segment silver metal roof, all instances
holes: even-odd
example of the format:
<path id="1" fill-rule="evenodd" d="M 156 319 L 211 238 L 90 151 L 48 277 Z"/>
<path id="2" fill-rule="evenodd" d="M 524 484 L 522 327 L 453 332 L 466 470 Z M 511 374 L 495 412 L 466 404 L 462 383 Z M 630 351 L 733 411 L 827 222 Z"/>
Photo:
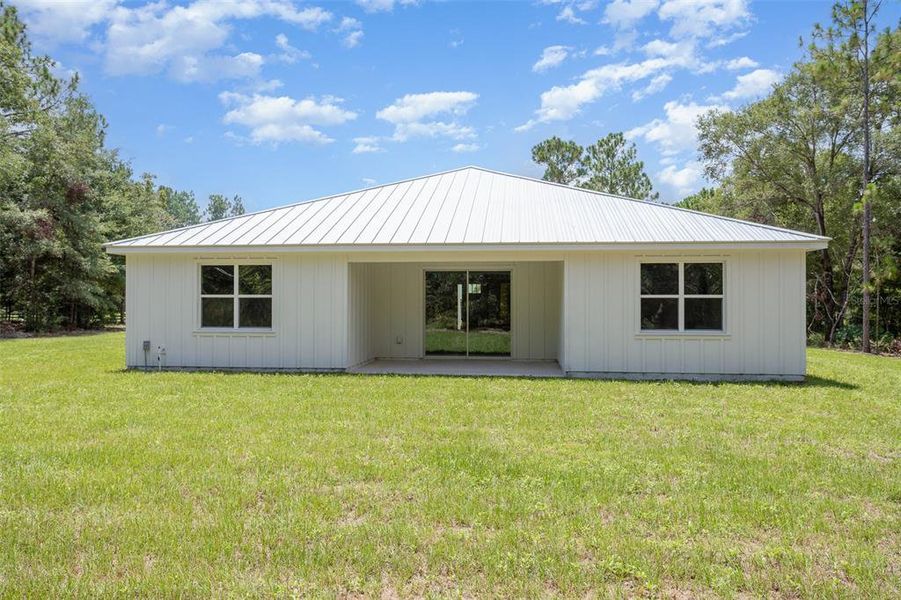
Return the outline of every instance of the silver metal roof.
<path id="1" fill-rule="evenodd" d="M 598 245 L 746 244 L 824 246 L 829 238 L 686 210 L 667 205 L 631 199 L 474 167 L 467 167 L 450 171 L 155 234 L 112 242 L 105 246 L 113 253 L 158 249 L 206 249 L 346 247 L 353 250 L 379 249 L 510 246 L 548 247 Z"/>

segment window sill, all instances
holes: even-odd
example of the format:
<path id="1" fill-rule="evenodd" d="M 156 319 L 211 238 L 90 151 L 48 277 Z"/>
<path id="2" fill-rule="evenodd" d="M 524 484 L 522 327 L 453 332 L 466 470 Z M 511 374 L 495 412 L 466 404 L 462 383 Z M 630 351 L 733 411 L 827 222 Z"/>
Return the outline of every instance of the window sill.
<path id="1" fill-rule="evenodd" d="M 722 331 L 640 331 L 635 334 L 635 337 L 640 339 L 661 338 L 696 339 L 702 338 L 717 339 L 722 339 L 731 338 L 731 333 Z"/>
<path id="2" fill-rule="evenodd" d="M 238 329 L 232 328 L 201 328 L 193 330 L 193 335 L 198 336 L 226 336 L 231 337 L 264 336 L 275 336 L 277 332 L 272 329 L 264 328 L 242 328 Z"/>

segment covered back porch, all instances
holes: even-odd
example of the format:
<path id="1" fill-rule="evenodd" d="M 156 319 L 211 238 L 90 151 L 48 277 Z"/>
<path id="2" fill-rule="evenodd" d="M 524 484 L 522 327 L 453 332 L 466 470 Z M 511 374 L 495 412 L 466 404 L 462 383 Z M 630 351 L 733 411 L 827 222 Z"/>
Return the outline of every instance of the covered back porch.
<path id="1" fill-rule="evenodd" d="M 348 266 L 348 370 L 352 372 L 457 375 L 562 376 L 559 365 L 562 327 L 563 263 L 555 260 L 514 261 L 462 260 L 411 260 L 392 256 L 378 261 L 350 259 Z"/>

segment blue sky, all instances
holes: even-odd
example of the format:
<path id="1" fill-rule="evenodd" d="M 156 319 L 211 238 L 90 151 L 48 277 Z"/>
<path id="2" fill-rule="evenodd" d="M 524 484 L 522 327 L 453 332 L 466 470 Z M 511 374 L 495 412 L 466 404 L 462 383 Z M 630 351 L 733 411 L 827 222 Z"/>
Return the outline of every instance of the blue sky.
<path id="1" fill-rule="evenodd" d="M 800 56 L 799 36 L 808 36 L 814 23 L 829 21 L 828 2 L 747 2 L 743 0 L 648 0 L 512 2 L 481 3 L 374 0 L 340 3 L 305 3 L 280 0 L 157 2 L 14 0 L 29 26 L 36 49 L 58 59 L 61 72 L 79 72 L 84 89 L 109 121 L 108 143 L 133 163 L 136 172 L 152 171 L 166 185 L 195 191 L 201 203 L 209 193 L 241 194 L 249 211 L 471 164 L 531 176 L 543 172 L 530 161 L 530 147 L 553 134 L 587 144 L 612 131 L 627 131 L 663 199 L 673 202 L 704 185 L 696 154 L 693 120 L 708 107 L 735 108 L 764 94 Z M 898 21 L 898 4 L 884 7 L 882 23 Z"/>

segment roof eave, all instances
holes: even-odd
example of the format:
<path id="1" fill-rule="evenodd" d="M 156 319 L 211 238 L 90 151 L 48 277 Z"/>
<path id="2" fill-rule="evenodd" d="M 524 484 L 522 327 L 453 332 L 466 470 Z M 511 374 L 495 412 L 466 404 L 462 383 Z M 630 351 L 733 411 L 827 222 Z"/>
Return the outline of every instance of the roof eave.
<path id="1" fill-rule="evenodd" d="M 257 245 L 213 246 L 123 246 L 112 244 L 104 244 L 105 252 L 115 255 L 144 254 L 210 254 L 348 252 L 409 252 L 448 251 L 472 252 L 509 251 L 634 251 L 746 250 L 755 249 L 764 250 L 795 249 L 809 251 L 826 249 L 830 240 L 821 238 L 806 240 L 776 241 L 708 242 L 678 242 L 540 243 L 474 244 L 428 244 L 320 245 Z"/>

